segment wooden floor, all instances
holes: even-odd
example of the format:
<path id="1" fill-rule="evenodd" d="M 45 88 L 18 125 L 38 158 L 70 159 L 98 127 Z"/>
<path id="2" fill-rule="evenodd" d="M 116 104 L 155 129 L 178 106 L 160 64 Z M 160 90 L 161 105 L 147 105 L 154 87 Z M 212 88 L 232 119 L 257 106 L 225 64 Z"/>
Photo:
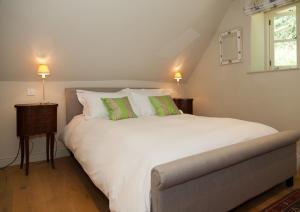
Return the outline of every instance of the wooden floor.
<path id="1" fill-rule="evenodd" d="M 16 166 L 10 167 L 3 171 L 0 171 L 0 212 L 67 212 L 92 212 L 97 211 L 104 212 L 109 211 L 107 199 L 91 182 L 74 159 L 70 157 L 55 160 L 56 169 L 52 170 L 47 162 L 31 163 L 29 176 L 25 176 L 23 171 Z M 294 188 L 288 188 L 283 184 L 279 185 L 272 189 L 248 202 L 233 211 L 258 211 L 273 203 L 296 188 L 300 188 L 300 177 L 296 175 Z"/>

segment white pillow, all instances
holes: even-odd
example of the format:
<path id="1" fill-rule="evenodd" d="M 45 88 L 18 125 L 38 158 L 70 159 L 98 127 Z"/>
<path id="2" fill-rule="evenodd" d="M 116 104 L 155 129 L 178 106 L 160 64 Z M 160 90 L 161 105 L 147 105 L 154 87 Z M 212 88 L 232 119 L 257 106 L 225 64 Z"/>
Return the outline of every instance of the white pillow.
<path id="1" fill-rule="evenodd" d="M 171 94 L 171 90 L 167 89 L 131 89 L 127 88 L 122 90 L 122 91 L 127 93 L 130 103 L 133 109 L 137 116 L 150 116 L 155 115 L 155 110 L 150 101 L 148 97 L 151 96 L 160 96 L 169 95 Z"/>
<path id="2" fill-rule="evenodd" d="M 135 93 L 139 94 L 152 96 L 159 95 L 171 95 L 172 91 L 171 89 L 138 89 L 126 88 L 121 91 L 124 91 L 130 93 Z"/>
<path id="3" fill-rule="evenodd" d="M 83 106 L 83 114 L 85 118 L 86 119 L 90 119 L 98 117 L 100 117 L 108 119 L 108 113 L 101 99 L 102 98 L 118 98 L 127 96 L 126 92 L 122 91 L 116 92 L 97 92 L 81 90 L 76 90 L 78 100 Z"/>

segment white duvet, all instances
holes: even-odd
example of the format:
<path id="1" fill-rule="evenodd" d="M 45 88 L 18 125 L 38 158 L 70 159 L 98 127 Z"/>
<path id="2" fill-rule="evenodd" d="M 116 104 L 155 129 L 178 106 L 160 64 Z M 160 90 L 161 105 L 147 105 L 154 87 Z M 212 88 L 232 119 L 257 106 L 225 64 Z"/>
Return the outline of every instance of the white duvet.
<path id="1" fill-rule="evenodd" d="M 278 132 L 275 129 L 261 124 L 233 119 L 223 118 L 212 118 L 188 115 L 184 114 L 165 117 L 150 116 L 118 121 L 113 121 L 97 118 L 90 120 L 85 120 L 82 115 L 75 117 L 64 130 L 62 138 L 67 146 L 72 152 L 96 186 L 108 197 L 111 211 L 122 212 L 146 212 L 150 211 L 150 187 L 151 169 L 156 166 L 161 164 L 185 157 L 245 141 Z"/>

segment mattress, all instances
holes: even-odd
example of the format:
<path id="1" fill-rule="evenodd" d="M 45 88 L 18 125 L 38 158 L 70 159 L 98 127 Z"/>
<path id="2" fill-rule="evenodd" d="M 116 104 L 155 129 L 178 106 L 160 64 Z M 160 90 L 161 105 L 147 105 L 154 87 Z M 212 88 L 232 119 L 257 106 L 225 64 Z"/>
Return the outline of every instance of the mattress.
<path id="1" fill-rule="evenodd" d="M 60 137 L 65 143 L 68 148 L 73 152 L 75 157 L 96 186 L 108 197 L 111 211 L 122 212 L 146 212 L 150 211 L 150 193 L 151 169 L 158 165 L 189 156 L 217 149 L 223 147 L 251 140 L 255 138 L 277 133 L 277 130 L 262 124 L 227 118 L 217 118 L 197 116 L 184 114 L 164 117 L 152 116 L 142 117 L 117 121 L 112 121 L 100 118 L 85 120 L 82 115 L 76 116 L 65 128 Z"/>

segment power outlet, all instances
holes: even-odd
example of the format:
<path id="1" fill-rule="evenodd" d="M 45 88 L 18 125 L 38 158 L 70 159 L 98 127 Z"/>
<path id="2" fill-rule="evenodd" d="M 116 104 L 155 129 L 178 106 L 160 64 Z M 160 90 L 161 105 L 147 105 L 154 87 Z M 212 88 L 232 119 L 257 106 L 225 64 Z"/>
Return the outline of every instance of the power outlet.
<path id="1" fill-rule="evenodd" d="M 27 88 L 27 96 L 35 96 L 36 94 L 36 90 L 32 88 Z"/>

